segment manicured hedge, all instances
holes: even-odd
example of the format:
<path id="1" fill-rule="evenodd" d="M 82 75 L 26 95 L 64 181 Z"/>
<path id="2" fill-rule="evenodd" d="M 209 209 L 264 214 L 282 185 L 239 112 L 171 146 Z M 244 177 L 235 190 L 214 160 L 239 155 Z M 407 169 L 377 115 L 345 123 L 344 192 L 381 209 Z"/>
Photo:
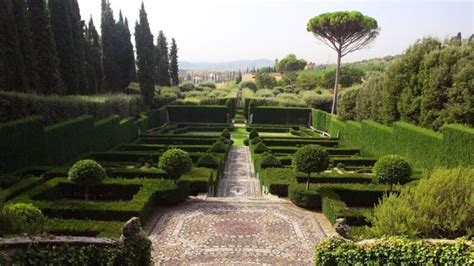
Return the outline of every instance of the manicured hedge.
<path id="1" fill-rule="evenodd" d="M 315 248 L 315 254 L 314 261 L 315 265 L 417 265 L 472 265 L 474 262 L 474 247 L 465 241 L 461 240 L 454 243 L 440 241 L 435 242 L 424 240 L 411 240 L 399 237 L 379 239 L 372 242 L 358 243 L 338 238 L 329 238 L 319 243 Z"/>
<path id="2" fill-rule="evenodd" d="M 165 136 L 155 137 L 149 136 L 151 137 L 143 137 L 136 142 L 137 144 L 170 145 L 211 145 L 215 142 L 217 138 L 216 137 L 196 138 L 192 138 L 177 136 Z"/>
<path id="3" fill-rule="evenodd" d="M 118 150 L 123 151 L 159 151 L 164 150 L 170 147 L 169 145 L 144 144 L 125 144 L 118 147 Z M 178 148 L 188 152 L 205 152 L 211 148 L 211 145 L 173 145 L 172 144 L 173 148 Z"/>
<path id="4" fill-rule="evenodd" d="M 469 166 L 474 165 L 474 129 L 466 126 L 458 125 L 447 125 L 442 128 L 440 132 L 436 132 L 423 128 L 402 122 L 395 122 L 392 127 L 387 126 L 371 121 L 364 121 L 361 123 L 351 121 L 343 122 L 336 117 L 318 110 L 312 110 L 313 126 L 320 130 L 326 131 L 334 135 L 339 131 L 340 144 L 345 147 L 360 148 L 363 155 L 378 157 L 390 154 L 398 154 L 406 158 L 414 167 L 419 168 L 431 169 L 440 166 L 454 167 L 460 165 Z"/>
<path id="5" fill-rule="evenodd" d="M 311 109 L 303 108 L 289 108 L 267 107 L 258 107 L 256 108 L 251 108 L 251 110 L 253 117 L 252 123 L 269 124 L 287 124 L 296 125 L 294 124 L 303 125 L 307 125 L 309 121 L 310 117 Z"/>
<path id="6" fill-rule="evenodd" d="M 293 169 L 285 168 L 268 168 L 260 170 L 260 178 L 261 184 L 268 188 L 268 192 L 273 195 L 276 195 L 280 197 L 288 197 L 288 188 L 290 184 L 295 183 L 295 174 Z"/>
<path id="7" fill-rule="evenodd" d="M 48 164 L 56 165 L 70 161 L 82 154 L 90 151 L 93 147 L 94 133 L 94 120 L 92 116 L 85 115 L 62 123 L 49 126 L 45 128 L 45 139 L 46 146 L 45 153 Z"/>
<path id="8" fill-rule="evenodd" d="M 227 123 L 230 118 L 229 110 L 227 107 L 219 106 L 168 106 L 167 108 L 170 122 L 190 122 L 213 123 Z"/>
<path id="9" fill-rule="evenodd" d="M 357 183 L 366 184 L 371 183 L 373 179 L 372 175 L 352 173 L 336 174 L 330 173 L 326 173 L 316 174 L 316 173 L 311 175 L 309 183 Z M 307 174 L 301 173 L 296 174 L 296 179 L 298 183 L 303 183 L 307 182 Z"/>
<path id="10" fill-rule="evenodd" d="M 120 123 L 120 117 L 115 115 L 105 119 L 101 120 L 94 123 L 94 151 L 105 151 L 110 149 L 116 145 L 118 141 L 116 137 L 117 133 Z"/>
<path id="11" fill-rule="evenodd" d="M 24 119 L 1 124 L 0 125 L 0 173 L 10 172 L 16 169 L 22 168 L 38 164 L 43 161 L 44 140 L 43 123 L 41 117 L 31 117 Z"/>
<path id="12" fill-rule="evenodd" d="M 148 118 L 147 123 L 147 129 L 150 129 L 157 128 L 164 125 L 164 124 L 168 122 L 168 115 L 166 107 L 161 108 L 153 110 L 151 110 L 145 113 Z"/>

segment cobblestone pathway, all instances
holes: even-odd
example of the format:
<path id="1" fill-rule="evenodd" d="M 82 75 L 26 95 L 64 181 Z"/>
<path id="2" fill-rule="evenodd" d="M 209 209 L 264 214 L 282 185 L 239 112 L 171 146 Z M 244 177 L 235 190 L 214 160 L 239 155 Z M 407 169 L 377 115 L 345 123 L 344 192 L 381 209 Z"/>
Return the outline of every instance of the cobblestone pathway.
<path id="1" fill-rule="evenodd" d="M 147 225 L 153 245 L 153 256 L 155 264 L 160 265 L 312 265 L 315 244 L 329 234 L 333 233 L 331 226 L 322 214 L 304 210 L 297 207 L 287 200 L 261 196 L 259 182 L 254 176 L 253 166 L 249 158 L 250 154 L 247 147 L 233 147 L 227 161 L 225 176 L 221 181 L 218 192 L 219 197 L 203 199 L 196 198 L 173 208 L 158 210 L 152 222 Z"/>

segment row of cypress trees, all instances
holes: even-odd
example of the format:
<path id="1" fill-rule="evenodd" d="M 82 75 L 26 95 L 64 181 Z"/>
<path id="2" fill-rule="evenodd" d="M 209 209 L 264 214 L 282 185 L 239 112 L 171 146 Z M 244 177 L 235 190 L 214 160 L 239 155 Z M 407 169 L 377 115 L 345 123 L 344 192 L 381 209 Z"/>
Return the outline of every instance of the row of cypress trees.
<path id="1" fill-rule="evenodd" d="M 132 81 L 138 80 L 134 53 L 128 21 L 120 12 L 118 22 L 114 18 L 113 12 L 108 0 L 102 0 L 102 14 L 100 36 L 91 17 L 87 24 L 81 20 L 79 6 L 77 0 L 0 0 L 0 89 L 10 91 L 33 92 L 40 94 L 91 94 L 107 92 L 119 93 L 124 91 Z M 157 47 L 153 46 L 154 51 L 152 56 L 154 69 L 153 74 L 154 82 L 160 85 L 178 84 L 177 48 L 174 39 L 170 52 L 171 60 L 169 60 L 166 38 L 161 32 Z M 142 52 L 140 47 L 137 43 L 137 54 Z"/>

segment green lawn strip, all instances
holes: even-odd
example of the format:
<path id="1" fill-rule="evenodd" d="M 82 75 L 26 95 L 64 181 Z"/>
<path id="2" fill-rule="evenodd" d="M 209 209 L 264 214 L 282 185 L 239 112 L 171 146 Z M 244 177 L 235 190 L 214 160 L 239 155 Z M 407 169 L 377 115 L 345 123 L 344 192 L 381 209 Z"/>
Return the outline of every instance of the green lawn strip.
<path id="1" fill-rule="evenodd" d="M 90 236 L 97 237 L 116 238 L 120 237 L 124 223 L 122 222 L 109 221 L 87 220 L 61 219 L 47 219 L 44 226 L 44 229 L 46 233 L 57 235 L 76 236 Z"/>
<path id="2" fill-rule="evenodd" d="M 200 168 L 193 168 L 192 171 L 182 176 L 180 179 L 181 180 L 190 182 L 190 195 L 197 195 L 200 193 L 207 193 L 210 184 L 214 183 L 216 179 L 218 174 L 216 169 Z"/>
<path id="3" fill-rule="evenodd" d="M 239 147 L 245 146 L 244 144 L 244 140 L 248 138 L 248 133 L 245 128 L 235 128 L 233 132 L 232 133 L 232 138 L 234 141 L 234 145 L 237 146 L 241 146 Z"/>
<path id="4" fill-rule="evenodd" d="M 0 204 L 11 199 L 32 188 L 33 188 L 39 184 L 44 181 L 42 177 L 30 177 L 23 180 L 18 183 L 11 186 L 5 189 L 0 190 Z"/>

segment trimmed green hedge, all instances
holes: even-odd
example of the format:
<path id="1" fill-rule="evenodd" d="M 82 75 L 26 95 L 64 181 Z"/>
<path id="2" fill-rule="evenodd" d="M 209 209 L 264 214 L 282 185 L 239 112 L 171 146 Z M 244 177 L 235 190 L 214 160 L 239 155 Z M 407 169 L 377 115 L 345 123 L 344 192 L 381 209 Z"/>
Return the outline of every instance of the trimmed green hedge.
<path id="1" fill-rule="evenodd" d="M 315 265 L 414 265 L 472 265 L 474 262 L 474 249 L 473 244 L 469 245 L 466 241 L 460 240 L 455 243 L 435 242 L 420 240 L 411 240 L 399 237 L 393 237 L 395 238 L 379 239 L 371 243 L 357 243 L 339 238 L 329 238 L 319 243 L 315 248 L 315 252 L 314 261 Z"/>
<path id="2" fill-rule="evenodd" d="M 108 118 L 98 121 L 94 123 L 94 151 L 105 151 L 115 146 L 118 142 L 116 138 L 118 128 L 120 124 L 120 117 L 115 115 Z"/>
<path id="3" fill-rule="evenodd" d="M 290 184 L 295 183 L 295 174 L 293 169 L 285 168 L 268 168 L 260 170 L 260 178 L 261 184 L 268 188 L 268 192 L 273 195 L 276 195 L 280 197 L 288 197 L 288 188 Z"/>
<path id="4" fill-rule="evenodd" d="M 330 133 L 333 135 L 339 133 L 340 144 L 344 147 L 359 148 L 362 154 L 377 157 L 393 154 L 398 154 L 404 157 L 414 166 L 418 168 L 432 169 L 439 166 L 453 167 L 461 165 L 468 166 L 474 165 L 474 129 L 466 126 L 458 125 L 446 125 L 438 132 L 416 126 L 403 122 L 395 122 L 392 127 L 387 126 L 371 121 L 364 121 L 361 123 L 350 121 L 344 122 L 339 120 L 334 116 L 319 110 L 312 110 L 313 127 Z"/>
<path id="5" fill-rule="evenodd" d="M 167 108 L 170 122 L 190 122 L 213 123 L 227 123 L 230 118 L 229 108 L 221 106 L 168 106 Z"/>
<path id="6" fill-rule="evenodd" d="M 262 107 L 258 107 L 256 108 L 252 108 L 250 109 L 253 115 L 253 119 L 252 123 L 269 124 L 277 124 L 306 125 L 308 124 L 311 111 L 311 109 L 303 108 L 296 108 Z"/>
<path id="7" fill-rule="evenodd" d="M 162 108 L 153 110 L 151 110 L 145 113 L 148 118 L 147 123 L 147 129 L 151 129 L 160 127 L 164 125 L 164 124 L 168 122 L 168 116 L 166 106 Z"/>
<path id="8" fill-rule="evenodd" d="M 43 160 L 44 140 L 43 123 L 41 117 L 31 117 L 24 119 L 1 124 L 0 125 L 0 173 L 9 172 L 13 170 L 30 166 L 41 163 Z"/>

